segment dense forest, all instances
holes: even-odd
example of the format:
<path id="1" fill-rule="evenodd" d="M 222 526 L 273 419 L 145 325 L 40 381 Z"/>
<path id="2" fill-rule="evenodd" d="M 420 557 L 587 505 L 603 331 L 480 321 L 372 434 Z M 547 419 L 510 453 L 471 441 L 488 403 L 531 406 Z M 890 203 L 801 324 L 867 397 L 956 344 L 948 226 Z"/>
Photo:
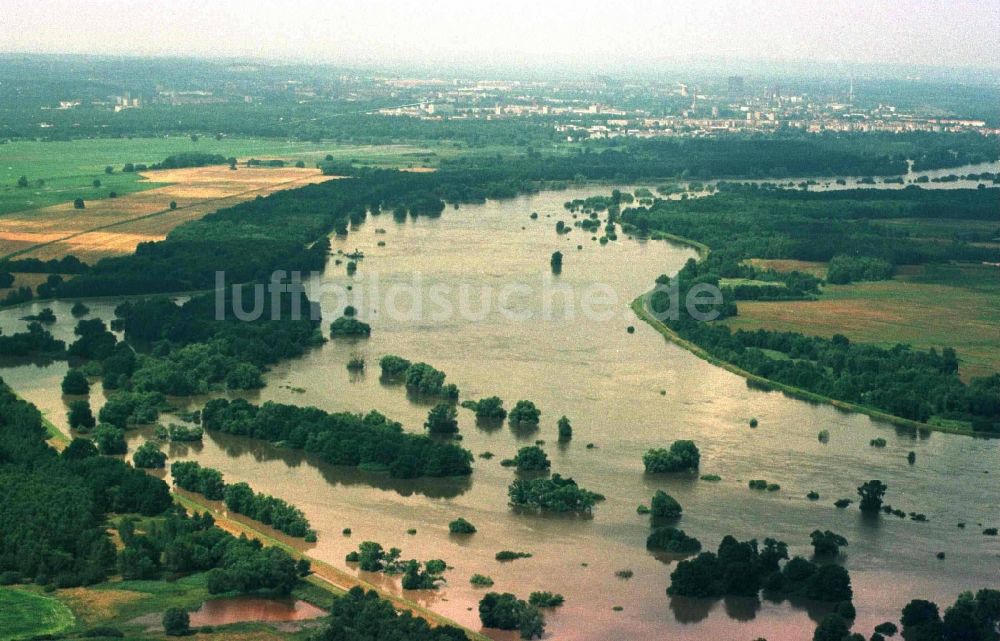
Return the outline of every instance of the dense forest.
<path id="1" fill-rule="evenodd" d="M 465 476 L 471 474 L 472 453 L 452 443 L 436 441 L 427 436 L 408 433 L 399 424 L 374 411 L 364 415 L 345 413 L 328 413 L 314 407 L 301 407 L 270 402 L 257 406 L 242 400 L 215 399 L 206 404 L 201 414 L 205 429 L 283 443 L 284 446 L 316 453 L 325 461 L 332 464 L 360 467 L 367 470 L 386 471 L 394 478 Z"/>
<path id="2" fill-rule="evenodd" d="M 676 200 L 658 200 L 651 206 L 625 209 L 621 219 L 638 233 L 665 232 L 696 240 L 712 248 L 713 259 L 725 264 L 720 269 L 721 277 L 745 277 L 738 263 L 749 258 L 783 258 L 810 261 L 828 261 L 839 255 L 860 256 L 883 259 L 894 265 L 951 261 L 1000 261 L 1000 250 L 959 241 L 941 242 L 937 239 L 913 238 L 906 232 L 875 224 L 880 220 L 896 218 L 936 218 L 997 221 L 1000 210 L 1000 189 L 964 190 L 932 190 L 915 187 L 899 190 L 839 190 L 816 192 L 722 183 L 717 194 L 711 197 Z"/>
<path id="3" fill-rule="evenodd" d="M 173 504 L 166 483 L 118 459 L 101 456 L 89 439 L 75 439 L 59 454 L 44 441 L 48 436 L 37 408 L 16 397 L 5 384 L 0 390 L 0 487 L 4 488 L 0 517 L 6 526 L 0 532 L 0 571 L 6 584 L 32 579 L 37 584 L 64 587 L 101 583 L 120 571 L 126 578 L 156 578 L 210 570 L 209 589 L 213 592 L 252 591 L 264 588 L 286 594 L 298 579 L 295 561 L 279 548 L 262 548 L 259 543 L 235 538 L 215 527 L 210 516 L 190 516 Z M 125 547 L 117 552 L 106 530 L 111 514 L 154 517 L 155 529 L 139 532 L 130 519 L 120 519 L 116 526 Z"/>

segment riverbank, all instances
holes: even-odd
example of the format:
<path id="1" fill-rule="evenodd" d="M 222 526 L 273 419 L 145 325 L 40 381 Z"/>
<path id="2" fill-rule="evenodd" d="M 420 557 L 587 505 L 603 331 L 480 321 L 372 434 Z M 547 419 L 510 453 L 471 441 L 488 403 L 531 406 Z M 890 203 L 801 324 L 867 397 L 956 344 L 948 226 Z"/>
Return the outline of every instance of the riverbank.
<path id="1" fill-rule="evenodd" d="M 306 579 L 310 584 L 335 596 L 340 595 L 357 586 L 367 590 L 375 590 L 380 597 L 388 601 L 398 610 L 405 610 L 435 626 L 449 625 L 461 628 L 471 641 L 491 641 L 486 636 L 462 626 L 404 597 L 384 592 L 373 585 L 325 562 L 309 556 L 294 547 L 287 544 L 248 524 L 231 519 L 220 511 L 196 499 L 173 492 L 174 501 L 187 509 L 210 513 L 215 521 L 216 526 L 236 536 L 245 535 L 249 538 L 257 539 L 266 545 L 280 548 L 296 559 L 305 559 L 310 562 L 311 573 Z"/>
<path id="2" fill-rule="evenodd" d="M 924 423 L 889 414 L 874 408 L 843 401 L 769 379 L 742 369 L 734 364 L 716 357 L 698 345 L 683 338 L 654 316 L 649 308 L 650 291 L 634 299 L 630 306 L 635 314 L 667 339 L 706 361 L 749 380 L 764 388 L 777 390 L 795 398 L 812 402 L 827 404 L 845 410 L 865 414 L 872 418 L 910 429 L 933 431 L 971 436 L 982 436 L 975 433 L 970 429 L 965 429 L 952 425 L 941 425 Z"/>

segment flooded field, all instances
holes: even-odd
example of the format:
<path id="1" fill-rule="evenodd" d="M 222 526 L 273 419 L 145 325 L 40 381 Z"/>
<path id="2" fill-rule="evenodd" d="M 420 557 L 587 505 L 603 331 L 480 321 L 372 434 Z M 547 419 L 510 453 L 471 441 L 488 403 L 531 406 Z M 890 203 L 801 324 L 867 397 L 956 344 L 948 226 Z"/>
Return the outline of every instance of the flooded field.
<path id="1" fill-rule="evenodd" d="M 190 625 L 195 626 L 216 626 L 242 622 L 283 622 L 307 620 L 323 616 L 325 612 L 321 609 L 301 600 L 283 599 L 271 599 L 248 596 L 240 596 L 208 600 L 197 610 L 190 613 Z"/>
<path id="2" fill-rule="evenodd" d="M 377 360 L 386 353 L 433 364 L 460 388 L 462 400 L 498 395 L 509 409 L 519 399 L 531 399 L 543 412 L 537 432 L 517 434 L 508 427 L 478 428 L 470 410 L 458 410 L 463 445 L 475 454 L 493 452 L 492 460 L 476 459 L 473 476 L 465 480 L 395 481 L 385 476 L 325 465 L 306 455 L 248 439 L 208 433 L 203 444 L 166 448 L 171 460 L 192 459 L 301 507 L 320 536 L 308 554 L 346 569 L 345 555 L 367 539 L 403 549 L 403 558 L 445 559 L 451 567 L 440 590 L 407 595 L 470 628 L 480 628 L 476 607 L 485 590 L 468 584 L 474 572 L 493 577 L 495 590 L 527 595 L 542 589 L 565 595 L 565 606 L 546 613 L 551 638 L 580 640 L 633 639 L 755 639 L 794 641 L 809 638 L 822 609 L 750 599 L 699 601 L 666 596 L 672 565 L 645 551 L 650 519 L 635 512 L 659 488 L 677 498 L 685 509 L 678 525 L 713 551 L 724 535 L 786 540 L 792 554 L 810 556 L 809 532 L 830 529 L 850 540 L 843 562 L 851 572 L 858 615 L 855 629 L 867 634 L 877 622 L 897 619 L 902 606 L 915 596 L 949 604 L 961 591 L 998 585 L 1000 539 L 981 535 L 983 527 L 999 526 L 997 465 L 1000 442 L 935 433 L 917 434 L 857 415 L 751 388 L 744 379 L 709 364 L 670 343 L 632 315 L 627 303 L 695 255 L 689 248 L 625 238 L 602 246 L 579 228 L 558 236 L 555 221 L 573 222 L 561 204 L 573 198 L 608 190 L 554 192 L 448 210 L 439 218 L 396 222 L 389 214 L 371 218 L 345 238 L 333 240 L 334 250 L 365 253 L 353 278 L 332 259 L 318 284 L 354 285 L 359 317 L 373 325 L 370 340 L 333 340 L 299 359 L 278 365 L 267 375 L 267 387 L 249 398 L 315 406 L 332 411 L 380 411 L 419 433 L 430 406 L 410 400 L 402 387 L 380 383 Z M 517 514 L 507 506 L 507 487 L 516 474 L 499 463 L 535 440 L 544 440 L 553 470 L 607 497 L 589 518 Z M 66 400 L 58 392 L 66 362 L 9 364 L 0 376 L 65 430 Z M 701 473 L 722 476 L 719 482 L 644 475 L 642 453 L 681 438 L 695 440 L 702 453 Z M 888 484 L 887 503 L 927 515 L 928 522 L 862 516 L 856 507 L 835 509 L 836 498 L 856 498 L 857 485 L 876 477 Z M 42 308 L 41 304 L 0 312 L 0 326 L 6 334 L 25 326 L 18 318 Z M 57 338 L 73 340 L 69 304 L 55 302 Z M 479 528 L 470 538 L 449 536 L 447 523 L 460 515 Z M 573 421 L 574 439 L 564 446 L 556 443 L 556 420 L 564 414 Z M 501 564 L 493 556 L 502 549 L 531 552 L 532 558 Z M 777 493 L 749 491 L 748 479 L 765 479 L 782 487 Z M 548 261 L 556 249 L 564 254 L 562 273 L 553 278 Z M 110 319 L 115 302 L 88 303 L 93 313 Z M 399 591 L 398 578 L 367 575 L 365 580 Z M 345 364 L 355 354 L 368 362 L 363 374 L 348 372 Z M 325 328 L 340 306 L 325 299 Z M 90 394 L 95 413 L 104 398 L 98 384 Z M 131 432 L 132 449 L 151 432 Z M 868 446 L 876 436 L 889 441 L 883 449 Z M 625 568 L 635 573 L 628 581 L 614 575 Z M 830 430 L 829 443 L 816 438 L 822 429 Z"/>

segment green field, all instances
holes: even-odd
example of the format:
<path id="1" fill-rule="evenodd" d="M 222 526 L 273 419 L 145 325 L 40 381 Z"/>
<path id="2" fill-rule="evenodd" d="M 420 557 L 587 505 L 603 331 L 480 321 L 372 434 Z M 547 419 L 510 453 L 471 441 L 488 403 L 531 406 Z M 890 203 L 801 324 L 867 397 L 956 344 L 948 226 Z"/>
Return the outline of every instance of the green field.
<path id="1" fill-rule="evenodd" d="M 302 160 L 309 167 L 331 154 L 337 161 L 398 168 L 435 166 L 442 156 L 456 155 L 460 150 L 443 142 L 432 147 L 405 145 L 367 146 L 287 141 L 272 139 L 226 138 L 219 140 L 202 137 L 196 142 L 187 137 L 135 139 L 86 139 L 56 142 L 16 141 L 0 144 L 0 214 L 47 206 L 81 197 L 87 200 L 105 199 L 112 190 L 120 194 L 157 187 L 156 183 L 143 181 L 138 174 L 120 172 L 126 162 L 150 164 L 161 161 L 171 154 L 196 151 L 237 157 L 242 160 L 253 157 L 280 158 L 292 161 Z M 21 175 L 28 179 L 29 187 L 16 187 Z M 115 169 L 113 174 L 105 174 L 105 168 L 110 165 Z M 94 179 L 101 180 L 101 188 L 92 187 Z M 37 180 L 45 181 L 40 187 Z"/>
<path id="2" fill-rule="evenodd" d="M 888 346 L 901 342 L 922 348 L 954 347 L 958 353 L 962 378 L 987 375 L 1000 371 L 1000 268 L 983 265 L 927 265 L 920 267 L 902 267 L 894 280 L 825 286 L 820 300 L 770 302 L 740 301 L 738 315 L 724 322 L 734 329 L 754 330 L 761 328 L 829 337 L 838 332 L 853 340 Z"/>
<path id="3" fill-rule="evenodd" d="M 30 592 L 9 588 L 0 588 L 0 641 L 6 641 L 44 634 L 53 634 L 65 630 L 73 625 L 75 620 L 73 614 L 67 606 L 54 599 Z"/>

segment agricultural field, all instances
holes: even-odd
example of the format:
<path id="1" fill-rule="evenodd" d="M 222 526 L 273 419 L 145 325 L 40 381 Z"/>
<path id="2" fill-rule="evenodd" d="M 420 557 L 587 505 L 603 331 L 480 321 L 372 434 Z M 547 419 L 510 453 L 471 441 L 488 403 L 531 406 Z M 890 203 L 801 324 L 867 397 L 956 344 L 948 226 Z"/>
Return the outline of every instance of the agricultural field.
<path id="1" fill-rule="evenodd" d="M 70 254 L 90 263 L 103 257 L 131 253 L 140 242 L 160 240 L 177 225 L 254 197 L 329 179 L 314 167 L 328 156 L 339 162 L 412 171 L 433 171 L 443 158 L 460 154 L 460 147 L 444 142 L 423 146 L 405 144 L 376 146 L 284 141 L 269 139 L 164 137 L 151 139 L 92 139 L 57 142 L 17 141 L 0 144 L 0 259 L 11 257 L 58 258 Z M 152 164 L 171 154 L 196 151 L 234 156 L 243 164 L 249 158 L 286 160 L 286 168 L 248 167 L 241 163 L 236 171 L 220 166 L 122 173 L 121 168 L 126 162 Z M 18 275 L 13 287 L 37 286 L 38 275 Z M 85 209 L 74 209 L 73 199 L 84 198 Z M 16 186 L 21 175 L 28 179 L 28 187 Z M 483 148 L 478 153 L 494 153 L 498 150 Z M 293 167 L 300 160 L 306 168 Z"/>
<path id="2" fill-rule="evenodd" d="M 19 589 L 9 588 L 0 588 L 0 641 L 9 641 L 38 635 L 58 633 L 74 625 L 74 616 L 68 607 L 54 598 Z"/>
<path id="3" fill-rule="evenodd" d="M 1000 372 L 1000 268 L 988 265 L 927 265 L 918 267 L 902 267 L 893 280 L 825 286 L 823 296 L 817 301 L 739 302 L 739 316 L 724 321 L 732 328 L 751 330 L 762 328 L 797 332 L 827 337 L 840 333 L 855 341 L 875 343 L 886 346 L 901 342 L 924 348 L 955 347 L 960 360 L 960 372 L 963 379 Z"/>
<path id="4" fill-rule="evenodd" d="M 825 278 L 827 268 L 826 263 L 820 262 L 814 262 L 791 259 L 751 259 L 745 262 L 762 269 L 772 269 L 776 271 L 785 273 L 793 271 L 797 271 L 815 276 L 819 278 Z"/>
<path id="5" fill-rule="evenodd" d="M 88 263 L 106 256 L 130 253 L 140 242 L 160 240 L 174 227 L 211 212 L 257 196 L 328 179 L 316 168 L 240 168 L 234 172 L 224 165 L 216 166 L 142 172 L 139 184 L 153 187 L 118 197 L 85 202 L 85 209 L 75 209 L 72 201 L 0 216 L 0 257 L 16 256 L 49 259 L 71 254 Z M 176 202 L 176 209 L 171 209 L 170 202 Z"/>
<path id="6" fill-rule="evenodd" d="M 974 220 L 897 218 L 879 221 L 875 224 L 919 238 L 939 238 L 948 240 L 955 238 L 979 244 L 996 246 L 1000 245 L 1000 220 Z"/>
<path id="7" fill-rule="evenodd" d="M 134 173 L 121 173 L 122 166 L 128 162 L 150 164 L 161 161 L 169 155 L 184 152 L 204 152 L 236 157 L 242 161 L 251 158 L 280 158 L 292 163 L 301 160 L 310 168 L 328 155 L 339 161 L 398 168 L 434 166 L 443 154 L 458 153 L 439 144 L 432 148 L 412 145 L 368 146 L 246 138 L 199 138 L 196 142 L 188 137 L 88 139 L 55 142 L 13 141 L 0 144 L 0 215 L 67 202 L 79 197 L 88 201 L 106 198 L 112 190 L 120 194 L 157 188 L 156 182 Z M 28 180 L 28 187 L 18 187 L 17 182 L 22 175 Z M 107 166 L 113 167 L 114 174 L 104 173 Z M 94 187 L 93 180 L 101 181 L 101 187 Z"/>

